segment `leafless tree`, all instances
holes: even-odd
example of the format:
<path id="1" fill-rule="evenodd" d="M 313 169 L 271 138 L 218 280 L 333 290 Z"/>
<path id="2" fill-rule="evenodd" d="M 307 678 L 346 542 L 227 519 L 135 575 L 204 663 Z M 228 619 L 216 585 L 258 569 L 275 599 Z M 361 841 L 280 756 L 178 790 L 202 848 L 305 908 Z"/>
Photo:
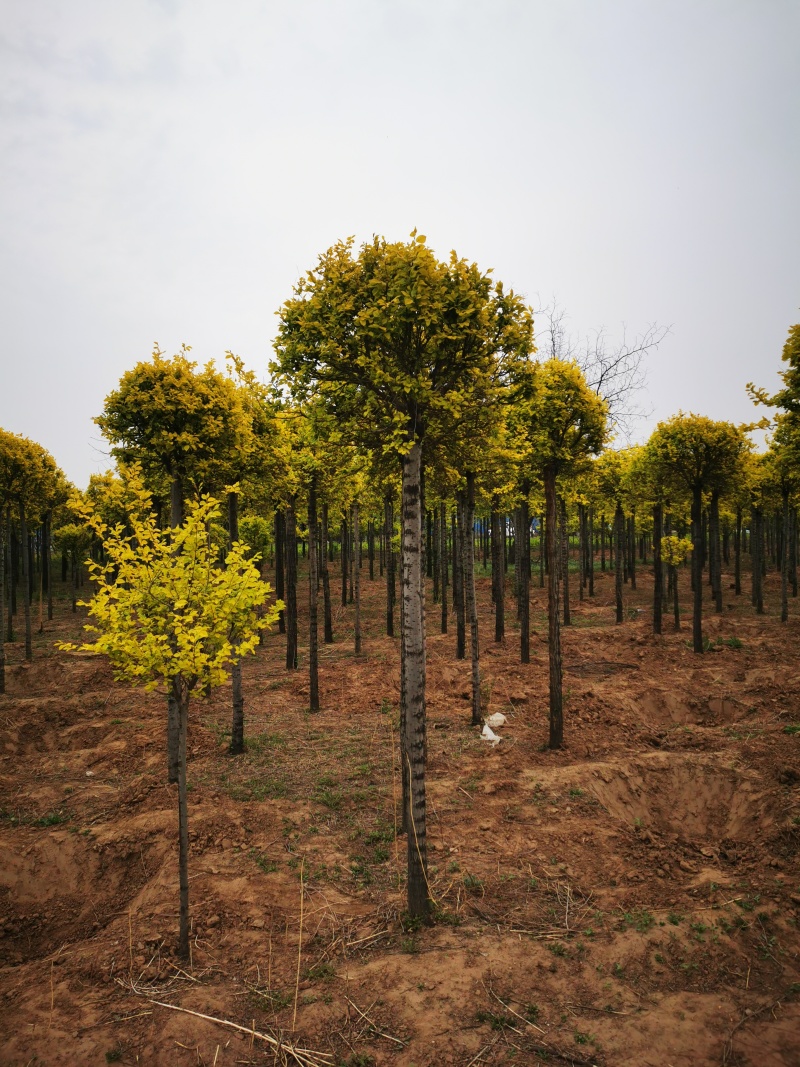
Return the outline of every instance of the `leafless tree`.
<path id="1" fill-rule="evenodd" d="M 620 342 L 612 343 L 603 327 L 581 338 L 571 334 L 567 326 L 568 314 L 553 297 L 549 304 L 543 304 L 534 311 L 539 352 L 545 358 L 574 359 L 580 367 L 590 387 L 607 401 L 612 428 L 629 440 L 636 419 L 645 417 L 651 412 L 643 410 L 637 398 L 645 386 L 647 377 L 646 357 L 655 351 L 670 331 L 670 327 L 652 324 L 628 342 L 624 325 Z"/>

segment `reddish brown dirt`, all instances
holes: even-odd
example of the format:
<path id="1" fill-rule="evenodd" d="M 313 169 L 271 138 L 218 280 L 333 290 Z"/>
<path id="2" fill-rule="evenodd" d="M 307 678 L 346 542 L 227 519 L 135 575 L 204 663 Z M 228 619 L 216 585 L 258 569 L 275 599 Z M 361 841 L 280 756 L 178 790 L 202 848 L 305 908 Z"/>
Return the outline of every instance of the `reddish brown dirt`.
<path id="1" fill-rule="evenodd" d="M 275 1055 L 260 1038 L 151 1002 L 156 1000 L 298 1043 L 314 1053 L 310 1062 L 358 1065 L 581 1064 L 680 1067 L 800 1065 L 800 868 L 800 777 L 798 605 L 788 625 L 778 623 L 775 576 L 771 575 L 766 617 L 728 591 L 723 614 L 705 619 L 713 650 L 696 657 L 687 646 L 690 627 L 655 638 L 650 632 L 649 577 L 640 571 L 638 592 L 626 589 L 626 623 L 614 626 L 611 578 L 599 577 L 597 597 L 574 604 L 574 625 L 564 632 L 566 748 L 546 751 L 547 655 L 543 592 L 533 590 L 533 662 L 521 667 L 513 625 L 504 646 L 493 645 L 487 580 L 480 578 L 483 667 L 489 709 L 509 716 L 501 744 L 493 750 L 469 726 L 468 663 L 454 661 L 454 637 L 438 635 L 438 608 L 429 612 L 429 785 L 431 889 L 437 905 L 436 924 L 418 930 L 403 917 L 405 840 L 394 838 L 397 791 L 398 642 L 382 636 L 382 583 L 365 579 L 365 653 L 352 655 L 352 607 L 336 609 L 336 643 L 322 652 L 323 713 L 309 715 L 304 653 L 298 673 L 284 671 L 282 637 L 273 633 L 245 669 L 249 751 L 237 760 L 226 755 L 230 689 L 191 706 L 190 779 L 192 962 L 181 968 L 174 954 L 177 936 L 176 795 L 165 782 L 165 700 L 113 682 L 103 661 L 56 652 L 53 641 L 77 634 L 81 619 L 61 606 L 36 643 L 34 665 L 25 667 L 20 644 L 11 645 L 8 694 L 0 699 L 0 1063 L 11 1065 L 272 1063 Z"/>

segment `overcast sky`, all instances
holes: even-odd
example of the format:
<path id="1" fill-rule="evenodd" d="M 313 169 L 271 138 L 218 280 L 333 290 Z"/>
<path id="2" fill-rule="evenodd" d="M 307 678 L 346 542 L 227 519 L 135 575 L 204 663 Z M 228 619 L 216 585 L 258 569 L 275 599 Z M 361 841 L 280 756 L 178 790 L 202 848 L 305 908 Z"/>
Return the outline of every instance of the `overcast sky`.
<path id="1" fill-rule="evenodd" d="M 347 235 L 403 240 L 415 226 L 442 258 L 453 248 L 535 303 L 558 299 L 576 336 L 604 326 L 611 344 L 656 322 L 672 329 L 649 368 L 644 406 L 654 409 L 637 436 L 680 409 L 738 422 L 756 416 L 744 390 L 749 379 L 774 389 L 788 326 L 800 320 L 800 3 L 793 0 L 146 0 L 0 0 L 0 426 L 41 441 L 77 485 L 111 464 L 93 420 L 124 371 L 149 356 L 155 341 L 170 355 L 185 341 L 203 363 L 231 349 L 264 376 L 280 306 L 321 251 Z"/>

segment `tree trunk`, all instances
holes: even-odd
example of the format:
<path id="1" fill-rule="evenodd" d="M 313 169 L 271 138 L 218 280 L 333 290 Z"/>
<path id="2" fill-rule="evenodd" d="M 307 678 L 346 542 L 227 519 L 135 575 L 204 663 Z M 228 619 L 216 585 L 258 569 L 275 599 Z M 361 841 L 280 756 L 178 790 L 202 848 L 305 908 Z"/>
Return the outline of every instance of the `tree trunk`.
<path id="1" fill-rule="evenodd" d="M 354 651 L 356 655 L 360 655 L 362 650 L 361 616 L 361 602 L 360 598 L 361 584 L 360 572 L 361 568 L 361 538 L 359 508 L 358 502 L 352 505 L 352 532 L 354 548 L 353 574 L 354 590 Z"/>
<path id="2" fill-rule="evenodd" d="M 0 694 L 5 693 L 5 637 L 4 633 L 6 593 L 5 570 L 6 564 L 5 541 L 5 531 L 3 527 L 3 519 L 2 510 L 0 510 Z"/>
<path id="3" fill-rule="evenodd" d="M 47 600 L 47 617 L 50 622 L 53 618 L 52 557 L 52 513 L 49 509 L 44 516 L 42 556 L 43 569 L 42 574 L 44 588 Z"/>
<path id="4" fill-rule="evenodd" d="M 579 542 L 578 549 L 579 573 L 579 600 L 583 602 L 587 575 L 586 560 L 586 528 L 585 507 L 580 502 L 577 506 L 578 520 L 578 538 Z"/>
<path id="5" fill-rule="evenodd" d="M 471 725 L 478 725 L 482 722 L 481 713 L 480 682 L 480 664 L 478 618 L 476 598 L 474 544 L 473 532 L 475 499 L 475 481 L 474 474 L 466 473 L 467 488 L 464 512 L 466 535 L 465 579 L 466 609 L 470 626 L 472 699 L 472 712 Z"/>
<path id="6" fill-rule="evenodd" d="M 31 612 L 30 577 L 30 557 L 26 515 L 24 503 L 21 498 L 18 503 L 18 511 L 20 527 L 20 535 L 22 562 L 22 576 L 25 637 L 25 658 L 28 662 L 32 661 L 32 635 Z"/>
<path id="7" fill-rule="evenodd" d="M 439 527 L 440 551 L 440 561 L 441 575 L 440 579 L 441 595 L 441 634 L 447 634 L 448 624 L 448 599 L 447 595 L 448 579 L 448 556 L 447 533 L 447 512 L 446 505 L 443 501 L 440 506 Z"/>
<path id="8" fill-rule="evenodd" d="M 571 620 L 569 586 L 569 537 L 567 525 L 566 503 L 562 496 L 559 501 L 559 517 L 561 552 L 561 564 L 563 587 L 563 619 L 565 627 L 571 625 Z"/>
<path id="9" fill-rule="evenodd" d="M 714 491 L 711 498 L 709 522 L 710 558 L 713 563 L 712 588 L 716 612 L 721 613 L 723 609 L 722 582 L 722 558 L 720 538 L 719 493 Z"/>
<path id="10" fill-rule="evenodd" d="M 285 518 L 282 508 L 276 508 L 275 515 L 275 578 L 276 598 L 285 603 Z M 285 608 L 279 612 L 278 623 L 279 633 L 285 634 L 286 628 Z"/>
<path id="11" fill-rule="evenodd" d="M 171 688 L 172 698 L 178 709 L 178 771 L 177 775 L 178 793 L 180 923 L 179 933 L 178 955 L 181 960 L 189 960 L 189 889 L 188 866 L 189 844 L 187 791 L 187 740 L 189 692 L 182 678 L 179 676 L 173 680 Z"/>
<path id="12" fill-rule="evenodd" d="M 244 753 L 244 702 L 242 688 L 242 665 L 240 659 L 231 667 L 232 689 L 232 720 L 231 739 L 229 751 L 231 755 L 238 755 Z M 229 491 L 227 498 L 228 520 L 229 550 L 239 539 L 238 502 L 238 493 Z"/>
<path id="13" fill-rule="evenodd" d="M 606 568 L 605 540 L 606 528 L 606 519 L 604 514 L 601 514 L 600 519 L 600 546 L 601 568 L 601 572 L 605 572 Z"/>
<path id="14" fill-rule="evenodd" d="M 588 594 L 590 598 L 594 597 L 595 590 L 594 589 L 594 510 L 591 505 L 588 510 L 588 557 L 587 561 L 588 573 Z"/>
<path id="15" fill-rule="evenodd" d="M 319 652 L 318 615 L 319 581 L 318 573 L 319 555 L 317 540 L 317 494 L 316 473 L 311 475 L 309 486 L 308 513 L 309 547 L 309 705 L 311 713 L 320 711 L 319 688 Z"/>
<path id="16" fill-rule="evenodd" d="M 341 525 L 341 602 L 342 606 L 347 606 L 348 586 L 348 576 L 350 549 L 349 546 L 348 527 L 346 519 L 343 517 Z"/>
<path id="17" fill-rule="evenodd" d="M 740 508 L 737 508 L 736 515 L 736 522 L 734 536 L 734 589 L 736 597 L 741 595 L 741 560 L 742 538 L 742 512 Z"/>
<path id="18" fill-rule="evenodd" d="M 782 532 L 780 548 L 781 594 L 781 622 L 788 622 L 788 603 L 789 557 L 789 490 L 785 487 L 782 491 Z"/>
<path id="19" fill-rule="evenodd" d="M 460 493 L 457 499 L 456 517 L 453 521 L 453 578 L 454 604 L 456 616 L 456 659 L 466 659 L 466 633 L 464 587 L 464 524 L 462 495 Z"/>
<path id="20" fill-rule="evenodd" d="M 662 515 L 662 506 L 659 502 L 653 505 L 653 563 L 654 583 L 653 606 L 653 634 L 662 634 L 663 574 L 661 555 Z"/>
<path id="21" fill-rule="evenodd" d="M 677 567 L 671 565 L 669 568 L 672 588 L 673 604 L 674 628 L 676 632 L 681 630 L 678 588 L 678 576 Z"/>
<path id="22" fill-rule="evenodd" d="M 629 550 L 630 556 L 629 569 L 631 585 L 631 590 L 636 590 L 636 524 L 635 511 L 633 511 L 629 523 Z"/>
<path id="23" fill-rule="evenodd" d="M 330 586 L 330 574 L 328 564 L 328 504 L 323 502 L 322 509 L 321 532 L 321 560 L 324 615 L 324 644 L 333 644 L 331 593 Z"/>
<path id="24" fill-rule="evenodd" d="M 492 498 L 491 529 L 492 588 L 495 611 L 495 642 L 502 642 L 504 638 L 505 615 L 504 608 L 504 578 L 502 562 L 502 542 L 500 526 L 501 521 L 499 496 L 495 494 Z"/>
<path id="25" fill-rule="evenodd" d="M 559 609 L 559 584 L 557 558 L 558 552 L 558 526 L 555 470 L 549 466 L 544 473 L 546 516 L 546 552 L 548 567 L 548 637 L 549 659 L 549 748 L 559 749 L 563 742 L 563 704 Z"/>
<path id="26" fill-rule="evenodd" d="M 179 781 L 180 745 L 180 707 L 175 695 L 176 690 L 173 684 L 168 691 L 167 747 L 168 783 L 175 783 Z M 174 530 L 182 524 L 184 513 L 183 488 L 181 477 L 173 473 L 170 489 L 170 527 Z M 73 575 L 76 563 L 73 558 Z"/>
<path id="27" fill-rule="evenodd" d="M 408 763 L 410 784 L 407 891 L 409 915 L 426 919 L 430 909 L 427 874 L 426 808 L 425 773 L 427 752 L 425 687 L 426 677 L 424 591 L 421 569 L 422 528 L 420 498 L 421 447 L 416 441 L 403 459 L 403 506 L 402 595 L 404 647 L 403 651 L 405 756 Z"/>
<path id="28" fill-rule="evenodd" d="M 528 494 L 530 487 L 526 482 L 522 487 L 523 499 L 516 510 L 517 526 L 515 540 L 515 551 L 518 598 L 518 611 L 520 626 L 520 662 L 526 664 L 530 662 L 530 568 L 529 564 L 530 528 Z"/>
<path id="29" fill-rule="evenodd" d="M 393 518 L 391 497 L 386 496 L 384 500 L 384 533 L 386 548 L 386 628 L 387 636 L 394 637 L 394 618 L 395 584 L 393 543 Z"/>
<path id="30" fill-rule="evenodd" d="M 298 668 L 298 626 L 297 603 L 297 551 L 295 497 L 293 495 L 285 512 L 285 559 L 286 581 L 286 634 L 287 638 L 286 655 L 286 670 L 293 670 Z"/>
<path id="31" fill-rule="evenodd" d="M 698 654 L 703 654 L 702 615 L 702 577 L 703 555 L 702 492 L 702 487 L 694 487 L 692 502 L 692 538 L 693 542 L 692 561 L 693 595 L 693 651 Z"/>
<path id="32" fill-rule="evenodd" d="M 617 502 L 614 519 L 614 552 L 615 586 L 616 624 L 623 623 L 623 561 L 624 515 L 621 505 Z"/>

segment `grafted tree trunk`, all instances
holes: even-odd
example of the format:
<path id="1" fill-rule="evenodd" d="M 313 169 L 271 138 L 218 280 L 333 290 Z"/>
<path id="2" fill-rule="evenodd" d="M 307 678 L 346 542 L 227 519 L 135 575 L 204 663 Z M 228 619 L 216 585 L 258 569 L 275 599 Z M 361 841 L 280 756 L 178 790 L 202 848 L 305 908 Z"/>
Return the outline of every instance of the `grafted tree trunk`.
<path id="1" fill-rule="evenodd" d="M 309 705 L 311 713 L 320 711 L 319 688 L 319 658 L 318 609 L 319 587 L 318 569 L 319 555 L 317 541 L 317 493 L 316 474 L 312 474 L 309 486 L 308 515 L 309 547 Z"/>
<path id="2" fill-rule="evenodd" d="M 545 548 L 548 567 L 548 637 L 549 659 L 549 748 L 559 749 L 563 742 L 563 712 L 562 663 L 560 642 L 558 556 L 558 527 L 555 468 L 547 467 L 544 472 L 546 515 L 546 543 Z"/>
<path id="3" fill-rule="evenodd" d="M 430 909 L 427 875 L 426 802 L 425 779 L 427 749 L 425 684 L 426 672 L 424 594 L 422 567 L 422 524 L 420 498 L 421 446 L 416 441 L 403 459 L 403 525 L 402 578 L 404 709 L 405 757 L 408 762 L 410 789 L 407 843 L 408 849 L 408 910 L 412 917 L 427 919 Z"/>

